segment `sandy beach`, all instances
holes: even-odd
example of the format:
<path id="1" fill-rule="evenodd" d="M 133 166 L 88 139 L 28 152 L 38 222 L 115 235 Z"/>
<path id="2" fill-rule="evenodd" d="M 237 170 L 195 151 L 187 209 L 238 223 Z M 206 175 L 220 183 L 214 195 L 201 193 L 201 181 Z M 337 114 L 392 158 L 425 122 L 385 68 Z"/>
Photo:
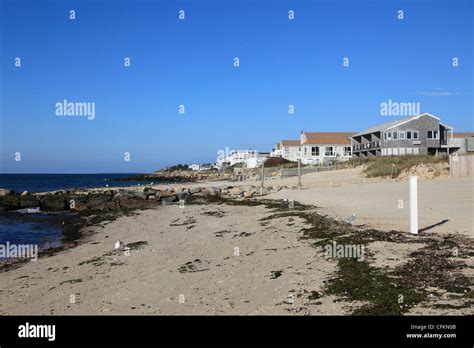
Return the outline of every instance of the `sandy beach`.
<path id="1" fill-rule="evenodd" d="M 333 278 L 338 268 L 338 260 L 325 258 L 323 247 L 314 245 L 314 239 L 303 238 L 302 230 L 313 227 L 299 213 L 275 215 L 275 210 L 263 205 L 250 206 L 218 203 L 187 204 L 182 208 L 175 204 L 136 211 L 132 214 L 85 229 L 86 236 L 79 246 L 2 273 L 0 287 L 0 314 L 132 314 L 212 314 L 312 314 L 349 314 L 365 302 L 345 299 L 325 291 L 329 279 Z M 302 190 L 285 189 L 263 197 L 280 203 L 284 197 L 307 205 L 305 214 L 318 213 L 341 221 L 353 213 L 357 215 L 355 223 L 359 229 L 377 228 L 383 231 L 397 230 L 402 232 L 395 240 L 375 239 L 366 245 L 369 265 L 375 269 L 393 270 L 411 260 L 411 253 L 423 249 L 436 260 L 438 252 L 445 252 L 451 249 L 430 249 L 435 239 L 443 245 L 446 236 L 457 243 L 463 265 L 458 271 L 464 278 L 453 273 L 453 279 L 467 279 L 472 293 L 472 247 L 473 227 L 473 178 L 419 180 L 420 228 L 427 229 L 418 236 L 408 235 L 408 184 L 406 180 L 363 179 L 358 168 L 337 171 L 304 175 Z M 432 302 L 422 301 L 408 310 L 406 314 L 474 314 L 465 293 L 453 293 L 442 288 L 430 287 L 428 291 L 433 298 Z M 295 185 L 297 178 L 268 180 L 268 185 Z M 191 184 L 187 186 L 216 186 L 229 184 L 213 182 L 206 184 Z M 124 243 L 120 249 L 113 249 L 117 239 Z M 406 203 L 403 209 L 396 207 L 400 198 Z"/>

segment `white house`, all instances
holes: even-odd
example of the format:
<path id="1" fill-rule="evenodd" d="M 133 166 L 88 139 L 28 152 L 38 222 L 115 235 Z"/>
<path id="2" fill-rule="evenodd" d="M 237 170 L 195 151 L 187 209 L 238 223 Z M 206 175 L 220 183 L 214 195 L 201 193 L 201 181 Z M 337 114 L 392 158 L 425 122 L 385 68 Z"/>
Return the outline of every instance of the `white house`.
<path id="1" fill-rule="evenodd" d="M 281 142 L 280 142 L 275 145 L 275 148 L 273 148 L 270 154 L 270 157 L 281 157 Z"/>
<path id="2" fill-rule="evenodd" d="M 355 134 L 350 132 L 304 132 L 302 131 L 300 136 L 301 158 L 301 162 L 304 164 L 321 164 L 336 161 L 342 161 L 350 159 L 352 157 L 351 144 L 351 136 Z"/>
<path id="3" fill-rule="evenodd" d="M 292 161 L 297 161 L 297 157 L 298 153 L 300 150 L 300 141 L 298 140 L 281 140 L 280 145 L 281 157 L 282 157 L 287 160 Z"/>
<path id="4" fill-rule="evenodd" d="M 219 169 L 221 169 L 227 166 L 231 166 L 240 163 L 244 164 L 247 168 L 254 168 L 258 167 L 269 157 L 269 153 L 260 153 L 255 150 L 239 150 L 235 151 L 231 151 L 229 155 L 225 157 L 221 156 L 218 157 L 216 164 Z"/>
<path id="5" fill-rule="evenodd" d="M 271 154 L 267 153 L 255 153 L 257 154 L 253 157 L 248 158 L 245 163 L 248 169 L 249 168 L 256 168 L 261 167 L 261 166 L 266 160 L 269 156 Z"/>
<path id="6" fill-rule="evenodd" d="M 189 169 L 193 171 L 199 171 L 201 167 L 199 164 L 193 164 L 189 166 Z"/>

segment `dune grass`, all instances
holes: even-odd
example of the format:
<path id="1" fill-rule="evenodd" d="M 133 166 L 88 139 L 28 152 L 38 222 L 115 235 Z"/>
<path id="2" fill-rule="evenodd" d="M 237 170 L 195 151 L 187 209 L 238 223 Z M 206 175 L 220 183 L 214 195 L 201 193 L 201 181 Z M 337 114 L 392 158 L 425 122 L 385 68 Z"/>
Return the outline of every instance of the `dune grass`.
<path id="1" fill-rule="evenodd" d="M 388 176 L 397 177 L 402 171 L 407 170 L 417 165 L 426 164 L 447 163 L 448 159 L 444 156 L 414 155 L 406 155 L 402 156 L 365 158 L 353 158 L 347 162 L 348 166 L 354 166 L 366 165 L 363 173 L 367 177 L 383 177 Z"/>

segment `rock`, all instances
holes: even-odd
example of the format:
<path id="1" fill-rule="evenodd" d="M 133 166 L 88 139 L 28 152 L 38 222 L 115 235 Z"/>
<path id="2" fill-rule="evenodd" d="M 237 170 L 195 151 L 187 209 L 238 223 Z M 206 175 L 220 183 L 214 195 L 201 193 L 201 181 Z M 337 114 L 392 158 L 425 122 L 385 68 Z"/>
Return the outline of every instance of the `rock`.
<path id="1" fill-rule="evenodd" d="M 29 192 L 27 191 L 23 191 L 21 194 L 22 196 L 29 195 Z"/>
<path id="2" fill-rule="evenodd" d="M 174 195 L 171 196 L 162 198 L 161 197 L 161 201 L 163 205 L 168 205 L 178 201 L 178 197 Z"/>
<path id="3" fill-rule="evenodd" d="M 0 189 L 0 196 L 12 195 L 15 194 L 15 191 L 11 189 Z"/>
<path id="4" fill-rule="evenodd" d="M 201 188 L 200 187 L 197 187 L 190 189 L 190 192 L 191 194 L 195 194 L 201 192 Z"/>
<path id="5" fill-rule="evenodd" d="M 84 193 L 80 193 L 76 194 L 68 195 L 66 203 L 69 208 L 69 209 L 73 210 L 82 211 L 88 209 L 86 202 L 89 198 L 88 194 Z"/>
<path id="6" fill-rule="evenodd" d="M 152 188 L 146 187 L 145 188 L 143 191 L 145 193 L 149 195 L 154 195 L 159 191 L 157 190 Z"/>
<path id="7" fill-rule="evenodd" d="M 155 200 L 156 198 L 157 197 L 153 194 L 154 195 L 151 194 L 149 195 L 147 195 L 147 200 Z"/>
<path id="8" fill-rule="evenodd" d="M 243 189 L 239 187 L 237 187 L 230 189 L 229 192 L 231 195 L 238 196 L 242 196 L 244 195 L 244 191 Z"/>
<path id="9" fill-rule="evenodd" d="M 20 197 L 20 205 L 22 209 L 25 208 L 32 208 L 39 207 L 40 203 L 38 198 L 34 195 L 28 195 L 30 194 L 23 195 L 23 193 Z"/>
<path id="10" fill-rule="evenodd" d="M 40 198 L 40 209 L 43 211 L 61 211 L 66 210 L 66 200 L 64 195 L 59 195 L 53 194 L 55 195 L 45 195 Z"/>
<path id="11" fill-rule="evenodd" d="M 132 194 L 135 197 L 142 199 L 147 199 L 147 194 L 145 192 L 139 191 L 133 191 Z"/>
<path id="12" fill-rule="evenodd" d="M 96 210 L 102 210 L 106 202 L 111 201 L 112 197 L 102 194 L 94 194 L 89 197 L 89 198 L 86 203 L 86 204 L 89 209 Z"/>
<path id="13" fill-rule="evenodd" d="M 249 191 L 245 191 L 244 193 L 244 197 L 246 198 L 250 198 L 253 197 L 253 196 L 255 192 Z"/>
<path id="14" fill-rule="evenodd" d="M 209 195 L 214 196 L 216 196 L 220 194 L 221 192 L 222 191 L 218 188 L 214 187 L 210 187 L 209 190 Z"/>
<path id="15" fill-rule="evenodd" d="M 21 208 L 20 198 L 21 197 L 13 194 L 9 194 L 8 195 L 4 195 L 4 196 L 0 195 L 0 211 L 5 211 L 16 210 Z"/>

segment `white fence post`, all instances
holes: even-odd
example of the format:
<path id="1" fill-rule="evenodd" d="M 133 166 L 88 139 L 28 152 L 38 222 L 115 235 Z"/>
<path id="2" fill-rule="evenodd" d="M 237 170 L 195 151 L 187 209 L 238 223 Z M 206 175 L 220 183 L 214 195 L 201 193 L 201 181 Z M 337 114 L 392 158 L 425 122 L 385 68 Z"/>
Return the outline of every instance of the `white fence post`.
<path id="1" fill-rule="evenodd" d="M 413 234 L 418 234 L 418 216 L 417 183 L 417 176 L 410 176 L 409 182 L 410 190 L 410 233 Z"/>

